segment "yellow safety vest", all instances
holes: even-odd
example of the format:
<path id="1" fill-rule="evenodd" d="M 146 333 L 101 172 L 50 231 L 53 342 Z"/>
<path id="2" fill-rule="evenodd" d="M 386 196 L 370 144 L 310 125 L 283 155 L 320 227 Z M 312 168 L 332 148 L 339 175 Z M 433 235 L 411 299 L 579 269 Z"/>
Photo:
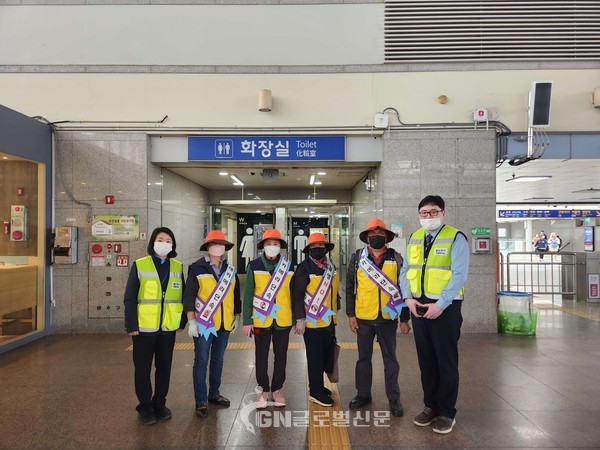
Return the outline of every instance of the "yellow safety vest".
<path id="1" fill-rule="evenodd" d="M 337 299 L 339 284 L 339 277 L 337 271 L 334 274 L 331 284 L 331 288 L 323 304 L 325 306 L 336 313 L 333 317 L 334 324 L 337 324 Z M 310 280 L 306 290 L 310 295 L 314 294 L 320 283 L 323 276 L 319 275 L 310 274 Z M 323 328 L 329 326 L 331 323 L 331 315 L 325 322 L 322 318 L 317 320 L 316 327 L 310 322 L 306 321 L 306 328 Z"/>
<path id="2" fill-rule="evenodd" d="M 358 319 L 369 320 L 373 320 L 377 319 L 379 311 L 383 309 L 389 301 L 390 297 L 386 292 L 380 289 L 378 285 L 369 278 L 362 269 L 357 268 L 356 284 L 357 286 L 356 292 L 355 315 Z M 399 269 L 395 260 L 388 260 L 386 259 L 381 270 L 393 281 L 397 282 Z M 382 317 L 385 319 L 392 319 L 388 313 L 382 311 Z"/>
<path id="3" fill-rule="evenodd" d="M 428 299 L 438 300 L 452 275 L 451 266 L 451 248 L 459 231 L 458 229 L 444 225 L 437 235 L 432 244 L 426 261 L 424 254 L 425 250 L 424 245 L 426 233 L 425 229 L 421 228 L 412 234 L 407 247 L 408 261 L 408 270 L 406 275 L 414 298 L 419 298 L 424 294 Z M 454 299 L 461 301 L 464 297 L 464 288 L 462 288 Z"/>
<path id="4" fill-rule="evenodd" d="M 135 261 L 137 269 L 140 286 L 138 293 L 138 304 L 137 309 L 139 332 L 154 332 L 159 330 L 174 331 L 180 327 L 183 308 L 182 298 L 183 294 L 183 280 L 182 263 L 174 259 L 170 259 L 170 272 L 167 289 L 163 301 L 162 285 L 151 255 Z M 162 324 L 160 316 L 162 304 Z"/>
<path id="5" fill-rule="evenodd" d="M 276 324 L 281 327 L 287 327 L 292 325 L 292 306 L 290 288 L 290 282 L 293 275 L 293 271 L 288 271 L 285 278 L 282 282 L 282 285 L 276 297 L 276 304 L 282 307 L 277 312 L 277 317 Z M 255 284 L 254 295 L 262 295 L 269 283 L 271 275 L 267 270 L 255 270 L 253 266 L 254 280 Z M 273 317 L 267 317 L 262 324 L 260 318 L 253 319 L 253 325 L 257 328 L 269 328 L 273 323 Z"/>
<path id="6" fill-rule="evenodd" d="M 224 329 L 230 332 L 235 318 L 234 311 L 234 292 L 236 284 L 236 280 L 234 276 L 228 292 L 213 317 L 215 325 L 217 331 L 221 329 L 222 320 L 224 323 Z M 212 274 L 199 274 L 197 277 L 199 288 L 197 296 L 204 304 L 206 302 L 218 283 Z"/>

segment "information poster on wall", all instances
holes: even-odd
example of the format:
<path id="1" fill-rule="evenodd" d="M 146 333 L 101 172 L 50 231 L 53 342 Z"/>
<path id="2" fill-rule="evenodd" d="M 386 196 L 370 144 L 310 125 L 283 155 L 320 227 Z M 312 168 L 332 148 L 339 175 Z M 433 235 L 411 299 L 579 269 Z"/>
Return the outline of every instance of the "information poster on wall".
<path id="1" fill-rule="evenodd" d="M 92 218 L 92 236 L 94 241 L 135 241 L 139 240 L 139 221 L 137 215 L 94 215 Z"/>

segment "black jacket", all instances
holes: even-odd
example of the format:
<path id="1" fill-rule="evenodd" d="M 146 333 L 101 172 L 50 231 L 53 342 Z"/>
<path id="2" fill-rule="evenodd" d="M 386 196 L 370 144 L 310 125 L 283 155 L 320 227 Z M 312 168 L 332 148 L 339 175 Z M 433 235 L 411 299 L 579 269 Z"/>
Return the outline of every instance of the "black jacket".
<path id="1" fill-rule="evenodd" d="M 130 272 L 125 290 L 124 299 L 125 313 L 125 329 L 127 333 L 139 331 L 137 312 L 138 296 L 140 285 L 138 275 L 137 266 L 134 261 Z M 151 255 L 161 281 L 163 293 L 166 292 L 169 276 L 170 263 L 168 259 L 161 263 L 161 259 L 154 255 Z M 180 329 L 184 328 L 187 321 L 186 315 L 184 313 L 181 320 Z M 146 333 L 144 334 L 165 333 L 169 333 L 169 331 L 160 330 L 153 333 Z M 185 283 L 182 275 L 182 281 L 185 290 Z"/>
<path id="2" fill-rule="evenodd" d="M 304 300 L 307 286 L 310 282 L 310 275 L 313 274 L 319 276 L 323 276 L 324 270 L 320 268 L 307 256 L 296 268 L 292 281 L 293 285 L 292 294 L 292 304 L 295 320 L 306 318 Z M 331 303 L 334 305 L 334 312 L 337 312 L 340 308 L 340 297 L 338 292 L 336 301 Z M 333 295 L 333 290 L 331 290 L 330 295 Z"/>
<path id="3" fill-rule="evenodd" d="M 362 249 L 358 249 L 352 256 L 348 265 L 346 281 L 346 313 L 348 317 L 355 317 L 356 287 L 356 276 L 358 268 L 358 262 Z M 398 285 L 399 283 L 400 271 L 402 267 L 403 259 L 401 255 L 392 248 L 388 248 L 384 257 L 378 267 L 381 269 L 386 260 L 396 261 L 398 268 L 398 280 L 394 280 Z M 403 307 L 400 316 L 400 322 L 408 322 L 410 318 L 408 307 Z M 368 320 L 358 319 L 364 322 L 371 323 L 379 323 L 389 321 L 389 319 L 384 319 L 380 310 L 376 319 L 371 321 Z M 369 252 L 369 259 L 374 260 Z"/>
<path id="4" fill-rule="evenodd" d="M 199 287 L 197 276 L 200 275 L 212 274 L 216 281 L 218 282 L 219 278 L 215 273 L 209 262 L 207 262 L 204 256 L 189 266 L 188 275 L 188 280 L 186 284 L 183 297 L 184 311 L 189 312 L 195 311 L 195 300 L 198 293 Z M 236 273 L 234 292 L 234 315 L 240 315 L 241 311 L 240 282 Z M 221 266 L 221 274 L 227 270 L 228 264 L 228 260 L 223 260 Z"/>

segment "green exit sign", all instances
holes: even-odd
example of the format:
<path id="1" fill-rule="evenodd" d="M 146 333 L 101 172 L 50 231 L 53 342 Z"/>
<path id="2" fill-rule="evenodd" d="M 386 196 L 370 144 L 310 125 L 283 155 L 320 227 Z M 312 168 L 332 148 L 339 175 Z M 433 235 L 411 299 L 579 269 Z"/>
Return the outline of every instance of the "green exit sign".
<path id="1" fill-rule="evenodd" d="M 491 234 L 491 229 L 487 227 L 481 227 L 477 228 L 471 228 L 471 235 L 474 236 L 490 236 Z"/>

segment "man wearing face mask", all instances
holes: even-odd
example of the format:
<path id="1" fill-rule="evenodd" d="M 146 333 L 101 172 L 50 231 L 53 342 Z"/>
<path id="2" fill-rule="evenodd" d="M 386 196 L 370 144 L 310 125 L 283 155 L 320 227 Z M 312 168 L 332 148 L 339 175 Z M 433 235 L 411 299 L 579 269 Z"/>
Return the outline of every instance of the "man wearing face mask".
<path id="1" fill-rule="evenodd" d="M 230 407 L 230 400 L 220 394 L 221 379 L 224 356 L 230 333 L 234 331 L 238 325 L 241 308 L 240 289 L 235 267 L 229 264 L 224 254 L 235 245 L 227 240 L 221 230 L 210 230 L 199 251 L 207 251 L 205 255 L 190 266 L 183 299 L 188 321 L 188 333 L 194 340 L 195 355 L 193 369 L 193 381 L 197 417 L 205 418 L 208 416 L 208 403 L 224 407 Z M 210 359 L 208 392 L 207 390 L 206 377 Z"/>
<path id="2" fill-rule="evenodd" d="M 307 256 L 297 267 L 294 275 L 292 297 L 294 308 L 294 315 L 296 319 L 295 330 L 296 334 L 303 334 L 305 344 L 308 368 L 309 400 L 323 406 L 332 406 L 334 402 L 331 397 L 331 391 L 324 387 L 324 375 L 326 364 L 330 358 L 335 335 L 335 328 L 337 321 L 337 312 L 340 308 L 340 300 L 338 292 L 339 278 L 335 267 L 327 255 L 334 247 L 333 243 L 327 242 L 323 233 L 314 233 L 309 236 L 307 244 L 303 251 Z"/>
<path id="3" fill-rule="evenodd" d="M 355 371 L 357 394 L 350 403 L 350 409 L 360 408 L 371 403 L 372 363 L 373 342 L 376 335 L 380 345 L 384 367 L 386 393 L 392 415 L 398 417 L 403 415 L 398 379 L 399 375 L 399 365 L 396 355 L 396 334 L 399 314 L 401 333 L 406 334 L 410 331 L 408 310 L 403 306 L 402 293 L 398 286 L 399 274 L 403 258 L 393 249 L 386 246 L 396 235 L 387 228 L 381 219 L 373 219 L 367 224 L 367 228 L 359 235 L 361 241 L 367 243 L 368 247 L 358 250 L 352 257 L 349 263 L 346 284 L 346 312 L 349 318 L 349 329 L 357 335 L 358 355 Z"/>
<path id="4" fill-rule="evenodd" d="M 135 391 L 139 402 L 137 408 L 140 422 L 144 425 L 153 425 L 158 420 L 167 420 L 171 418 L 171 410 L 166 407 L 166 398 L 169 388 L 173 351 L 175 343 L 175 331 L 185 328 L 185 315 L 183 311 L 182 297 L 184 289 L 184 281 L 181 262 L 174 259 L 177 254 L 174 234 L 169 228 L 161 227 L 154 230 L 148 242 L 148 256 L 136 260 L 131 269 L 125 290 L 124 299 L 126 332 L 132 337 L 133 351 Z M 155 387 L 153 396 L 151 380 L 151 371 L 153 359 L 155 366 Z"/>
<path id="5" fill-rule="evenodd" d="M 285 379 L 289 335 L 292 324 L 292 313 L 290 283 L 293 275 L 290 262 L 279 253 L 288 247 L 278 230 L 270 229 L 265 232 L 261 241 L 257 243 L 257 248 L 263 251 L 261 256 L 251 261 L 248 265 L 243 306 L 243 324 L 244 332 L 249 338 L 253 333 L 255 342 L 255 368 L 259 394 L 255 408 L 262 409 L 267 407 L 270 391 L 276 407 L 286 406 L 286 402 L 282 389 Z M 271 340 L 273 344 L 274 362 L 273 376 L 270 383 L 268 373 L 268 359 Z"/>
<path id="6" fill-rule="evenodd" d="M 425 408 L 414 420 L 415 425 L 424 427 L 433 423 L 433 432 L 440 434 L 450 433 L 455 423 L 456 405 L 459 381 L 458 360 L 458 343 L 462 321 L 463 288 L 467 280 L 469 263 L 469 250 L 466 236 L 456 228 L 444 224 L 445 214 L 445 201 L 439 196 L 426 196 L 418 205 L 421 228 L 411 235 L 407 249 L 407 258 L 404 262 L 401 273 L 403 292 L 406 292 L 406 303 L 412 314 L 415 340 L 420 369 Z"/>

